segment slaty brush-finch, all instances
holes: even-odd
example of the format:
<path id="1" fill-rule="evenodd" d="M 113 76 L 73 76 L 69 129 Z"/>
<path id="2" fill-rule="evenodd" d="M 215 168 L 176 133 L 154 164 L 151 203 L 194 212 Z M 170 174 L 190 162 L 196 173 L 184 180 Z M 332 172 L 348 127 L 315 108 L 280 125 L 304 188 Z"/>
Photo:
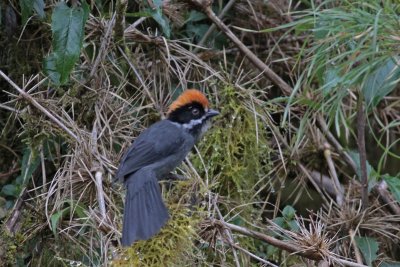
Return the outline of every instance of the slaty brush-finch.
<path id="1" fill-rule="evenodd" d="M 209 108 L 209 103 L 204 94 L 196 89 L 185 90 L 171 105 L 166 119 L 156 122 L 139 135 L 122 158 L 115 177 L 126 184 L 127 192 L 125 202 L 123 223 L 122 242 L 123 246 L 129 246 L 137 240 L 146 240 L 157 234 L 166 223 L 169 217 L 167 209 L 163 201 L 158 180 L 163 179 L 181 163 L 202 135 L 210 126 L 210 119 L 220 113 Z"/>

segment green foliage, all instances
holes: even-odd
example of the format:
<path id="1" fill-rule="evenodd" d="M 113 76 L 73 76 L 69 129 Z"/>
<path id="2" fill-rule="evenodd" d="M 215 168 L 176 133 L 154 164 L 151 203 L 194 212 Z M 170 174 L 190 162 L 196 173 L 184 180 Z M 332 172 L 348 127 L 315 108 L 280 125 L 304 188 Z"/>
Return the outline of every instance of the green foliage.
<path id="1" fill-rule="evenodd" d="M 362 87 L 362 91 L 364 95 L 367 105 L 376 106 L 383 98 L 385 96 L 394 90 L 400 78 L 400 70 L 398 60 L 400 60 L 397 57 L 393 58 L 389 58 L 376 68 L 371 74 L 367 75 L 365 82 Z"/>
<path id="2" fill-rule="evenodd" d="M 84 27 L 89 14 L 89 7 L 86 1 L 82 1 L 82 5 L 79 7 L 70 7 L 64 2 L 58 3 L 53 12 L 52 17 L 53 48 L 53 52 L 44 60 L 44 70 L 50 78 L 52 82 L 58 85 L 64 84 L 69 80 L 69 75 L 73 69 L 74 65 L 79 58 L 80 52 L 82 46 L 84 34 Z"/>
<path id="3" fill-rule="evenodd" d="M 58 234 L 57 227 L 59 223 L 63 220 L 65 216 L 70 215 L 68 216 L 83 219 L 87 219 L 88 215 L 87 217 L 85 210 L 80 204 L 74 204 L 73 200 L 68 200 L 64 202 L 67 206 L 67 207 L 61 210 L 56 212 L 50 216 L 51 231 L 52 230 L 54 235 L 57 236 Z"/>
<path id="4" fill-rule="evenodd" d="M 382 99 L 386 95 L 393 91 L 400 76 L 400 72 L 398 68 L 396 45 L 398 41 L 384 36 L 390 36 L 398 26 L 398 16 L 395 11 L 397 3 L 386 1 L 383 7 L 376 1 L 345 1 L 336 8 L 326 8 L 331 5 L 327 1 L 311 10 L 301 11 L 297 13 L 299 20 L 289 25 L 295 29 L 301 28 L 302 32 L 311 31 L 315 34 L 310 41 L 311 45 L 307 52 L 309 63 L 304 73 L 304 77 L 298 81 L 305 88 L 315 88 L 314 84 L 318 81 L 317 92 L 321 92 L 323 104 L 311 103 L 310 108 L 317 109 L 327 115 L 331 122 L 334 121 L 337 134 L 341 134 L 341 125 L 347 126 L 348 119 L 342 110 L 350 91 L 357 92 L 361 89 L 367 105 L 376 106 Z"/>
<path id="5" fill-rule="evenodd" d="M 189 38 L 194 42 L 199 42 L 203 38 L 210 27 L 210 23 L 206 16 L 203 13 L 196 10 L 191 10 L 186 19 L 185 24 L 185 30 L 184 35 Z M 209 47 L 213 49 L 222 49 L 228 45 L 227 39 L 224 35 L 217 31 L 210 32 L 210 34 L 205 44 Z"/>
<path id="6" fill-rule="evenodd" d="M 377 259 L 377 253 L 379 249 L 379 244 L 376 239 L 368 237 L 355 237 L 355 239 L 357 246 L 360 250 L 368 266 L 372 266 L 373 261 Z"/>
<path id="7" fill-rule="evenodd" d="M 0 229 L 0 249 L 1 247 L 0 254 L 0 262 L 6 266 L 11 266 L 15 265 L 15 260 L 17 257 L 18 252 L 18 248 L 16 244 L 16 239 L 3 229 Z"/>
<path id="8" fill-rule="evenodd" d="M 377 181 L 377 177 L 378 175 L 377 173 L 368 161 L 366 163 L 367 171 L 367 175 L 369 179 L 368 182 L 368 190 L 370 191 Z M 355 164 L 357 169 L 357 170 L 356 174 L 360 181 L 361 179 L 361 172 L 360 157 L 358 152 L 353 151 L 349 151 L 348 153 L 350 157 L 351 157 Z"/>
<path id="9" fill-rule="evenodd" d="M 165 36 L 168 38 L 170 38 L 171 32 L 171 30 L 168 18 L 166 18 L 163 14 L 162 8 L 163 2 L 162 0 L 154 0 L 156 1 L 152 1 L 155 6 L 155 8 L 147 8 L 146 10 L 150 15 L 161 27 Z"/>
<path id="10" fill-rule="evenodd" d="M 26 148 L 23 154 L 21 165 L 21 172 L 19 176 L 11 183 L 4 186 L 1 190 L 0 195 L 10 198 L 9 199 L 7 207 L 10 208 L 14 204 L 14 200 L 17 199 L 20 193 L 27 184 L 29 179 L 33 173 L 38 167 L 40 163 L 40 159 L 37 155 L 36 151 L 30 148 Z"/>
<path id="11" fill-rule="evenodd" d="M 381 262 L 379 266 L 380 267 L 400 267 L 400 262 L 386 261 L 385 262 Z"/>
<path id="12" fill-rule="evenodd" d="M 296 223 L 295 215 L 296 211 L 292 206 L 288 205 L 282 210 L 282 217 L 277 217 L 273 219 L 273 223 L 274 222 L 279 226 L 285 229 L 295 231 L 295 232 L 299 230 L 299 226 L 297 222 Z"/>
<path id="13" fill-rule="evenodd" d="M 30 16 L 34 13 L 35 11 L 42 20 L 45 16 L 44 9 L 45 5 L 44 0 L 19 0 L 20 6 L 21 7 L 22 23 L 25 24 Z"/>
<path id="14" fill-rule="evenodd" d="M 394 177 L 389 175 L 384 175 L 383 179 L 386 181 L 391 192 L 398 202 L 400 203 L 400 177 L 398 176 Z"/>

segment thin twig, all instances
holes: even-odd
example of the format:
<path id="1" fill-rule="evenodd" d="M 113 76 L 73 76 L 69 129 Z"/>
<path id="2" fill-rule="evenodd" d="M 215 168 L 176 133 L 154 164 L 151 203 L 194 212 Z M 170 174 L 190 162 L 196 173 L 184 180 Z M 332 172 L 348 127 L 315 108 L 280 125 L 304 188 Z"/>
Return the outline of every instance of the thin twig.
<path id="1" fill-rule="evenodd" d="M 374 190 L 376 190 L 381 198 L 383 202 L 389 206 L 393 212 L 395 214 L 400 216 L 400 208 L 397 201 L 395 201 L 390 193 L 387 188 L 388 187 L 386 182 L 383 180 L 380 182 L 375 186 L 374 185 Z"/>
<path id="2" fill-rule="evenodd" d="M 236 36 L 216 15 L 211 8 L 211 1 L 207 0 L 191 0 L 191 2 L 201 8 L 211 21 L 216 24 L 219 29 L 233 42 L 237 45 L 242 52 L 263 74 L 265 76 L 269 79 L 282 90 L 285 95 L 290 95 L 294 89 L 290 86 L 279 76 L 262 61 L 249 49 L 239 40 Z"/>
<path id="3" fill-rule="evenodd" d="M 0 173 L 0 179 L 7 178 L 13 174 L 19 172 L 20 170 L 20 168 L 15 168 L 13 169 L 12 169 L 9 171 L 5 173 Z"/>
<path id="4" fill-rule="evenodd" d="M 0 108 L 5 109 L 12 112 L 19 114 L 22 112 L 18 110 L 13 108 L 6 105 L 0 104 Z"/>
<path id="5" fill-rule="evenodd" d="M 102 179 L 103 173 L 102 169 L 98 161 L 96 159 L 93 163 L 95 171 L 95 183 L 97 190 L 97 196 L 99 208 L 102 218 L 102 222 L 106 221 L 107 218 L 106 209 L 104 196 L 103 183 Z M 94 122 L 91 136 L 92 154 L 96 155 L 97 153 L 98 155 L 97 145 L 96 147 L 98 137 L 97 130 L 97 118 Z M 97 107 L 96 110 L 97 112 Z"/>
<path id="6" fill-rule="evenodd" d="M 18 222 L 22 213 L 21 208 L 24 202 L 25 195 L 27 194 L 27 190 L 26 187 L 24 187 L 14 205 L 10 214 L 11 214 L 8 218 L 5 223 L 4 222 L 6 228 L 9 232 L 13 233 L 17 232 L 18 228 Z"/>
<path id="7" fill-rule="evenodd" d="M 368 209 L 368 183 L 367 164 L 367 160 L 365 142 L 365 129 L 366 119 L 363 101 L 362 95 L 359 95 L 357 102 L 357 142 L 359 151 L 360 165 L 361 173 L 362 195 L 362 206 L 363 210 Z"/>
<path id="8" fill-rule="evenodd" d="M 212 24 L 207 31 L 203 36 L 201 40 L 199 41 L 197 45 L 193 51 L 193 53 L 197 53 L 207 40 L 211 34 L 212 33 L 213 33 L 216 27 L 216 24 Z M 218 16 L 219 19 L 222 19 L 223 17 L 230 8 L 232 7 L 236 0 L 230 0 L 224 7 Z"/>
<path id="9" fill-rule="evenodd" d="M 107 47 L 110 43 L 115 23 L 115 20 L 116 14 L 114 13 L 110 21 L 109 21 L 107 29 L 104 35 L 101 39 L 102 39 L 100 48 L 97 56 L 94 62 L 91 70 L 88 78 L 92 78 L 97 72 L 99 64 L 103 61 L 103 60 L 107 54 Z"/>
<path id="10" fill-rule="evenodd" d="M 320 260 L 323 258 L 319 254 L 312 251 L 303 251 L 299 249 L 302 249 L 289 243 L 275 238 L 259 232 L 240 226 L 220 221 L 221 220 L 213 220 L 213 223 L 217 224 L 223 227 L 227 227 L 233 231 L 258 239 L 279 248 L 298 255 L 312 260 Z"/>
<path id="11" fill-rule="evenodd" d="M 336 190 L 335 190 L 331 180 L 329 177 L 319 172 L 315 171 L 308 170 L 303 164 L 299 163 L 298 165 L 298 169 L 302 172 L 308 177 L 310 181 L 321 196 L 323 196 L 321 189 L 322 189 L 330 196 L 336 196 Z"/>
<path id="12" fill-rule="evenodd" d="M 104 198 L 104 193 L 102 185 L 102 175 L 103 175 L 102 171 L 97 170 L 95 174 L 96 183 L 97 193 L 99 205 L 100 212 L 102 216 L 102 222 L 106 220 L 106 210 Z"/>
<path id="13" fill-rule="evenodd" d="M 119 50 L 122 55 L 128 63 L 130 67 L 133 71 L 139 81 L 143 87 L 147 95 L 150 99 L 155 107 L 156 108 L 157 108 L 160 110 L 158 110 L 160 114 L 162 113 L 159 107 L 157 107 L 156 102 L 153 97 L 148 87 L 143 80 L 139 72 L 131 61 L 122 49 L 121 47 L 118 47 Z"/>
<path id="14" fill-rule="evenodd" d="M 147 17 L 142 17 L 138 19 L 135 22 L 130 25 L 124 30 L 124 34 L 130 31 L 131 31 L 135 30 L 137 26 L 141 24 L 141 23 L 147 19 Z"/>
<path id="15" fill-rule="evenodd" d="M 278 265 L 276 265 L 260 257 L 241 247 L 235 244 L 230 244 L 230 245 L 246 254 L 251 257 L 265 264 L 266 264 L 266 266 L 278 267 Z"/>
<path id="16" fill-rule="evenodd" d="M 332 179 L 333 184 L 336 194 L 336 201 L 340 207 L 341 205 L 342 207 L 344 200 L 344 190 L 340 183 L 340 182 L 337 175 L 334 163 L 332 159 L 331 152 L 331 148 L 329 144 L 330 143 L 325 143 L 324 146 L 324 155 L 328 165 Z"/>
<path id="17" fill-rule="evenodd" d="M 350 229 L 349 232 L 349 234 L 352 246 L 353 246 L 354 251 L 357 262 L 357 263 L 361 264 L 363 263 L 362 259 L 361 254 L 355 242 L 354 238 L 355 234 L 354 230 Z"/>
<path id="18" fill-rule="evenodd" d="M 236 265 L 236 266 L 240 267 L 240 264 L 236 250 L 234 247 L 234 243 L 235 243 L 231 232 L 230 229 L 226 228 L 224 228 L 224 231 L 228 239 L 229 243 L 232 248 L 232 250 L 234 257 Z M 218 198 L 217 200 L 217 195 L 213 200 L 214 203 L 213 203 L 216 210 L 218 214 L 220 221 L 225 222 L 221 212 L 218 207 L 217 202 Z"/>
<path id="19" fill-rule="evenodd" d="M 344 159 L 350 166 L 356 174 L 357 172 L 357 168 L 355 163 L 353 160 L 340 144 L 340 143 L 333 135 L 329 130 L 328 126 L 326 125 L 325 121 L 321 115 L 317 115 L 317 126 L 329 141 L 335 148 L 336 150 Z"/>
<path id="20" fill-rule="evenodd" d="M 31 104 L 42 112 L 55 123 L 60 127 L 73 138 L 77 141 L 79 142 L 79 137 L 75 134 L 58 119 L 46 109 L 42 106 L 31 96 L 23 90 L 17 85 L 4 73 L 0 70 L 0 74 L 11 86 L 15 88 L 22 97 L 30 102 Z"/>
<path id="21" fill-rule="evenodd" d="M 42 193 L 45 193 L 46 191 L 46 186 L 47 182 L 46 167 L 45 162 L 44 149 L 44 145 L 42 142 L 40 152 L 40 156 L 42 171 L 42 183 L 43 187 L 42 189 Z"/>

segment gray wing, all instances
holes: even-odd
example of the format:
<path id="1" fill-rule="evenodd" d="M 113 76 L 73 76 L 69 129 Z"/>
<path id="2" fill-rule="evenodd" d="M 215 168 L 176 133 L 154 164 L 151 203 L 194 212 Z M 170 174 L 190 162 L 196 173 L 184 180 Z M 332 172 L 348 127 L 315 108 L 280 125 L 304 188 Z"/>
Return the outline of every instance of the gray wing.
<path id="1" fill-rule="evenodd" d="M 136 172 L 139 169 L 143 167 L 154 163 L 180 150 L 184 142 L 184 138 L 182 130 L 178 126 L 167 120 L 163 120 L 154 124 L 140 134 L 122 158 L 118 169 L 116 173 L 116 178 L 122 182 L 123 182 L 126 175 Z"/>

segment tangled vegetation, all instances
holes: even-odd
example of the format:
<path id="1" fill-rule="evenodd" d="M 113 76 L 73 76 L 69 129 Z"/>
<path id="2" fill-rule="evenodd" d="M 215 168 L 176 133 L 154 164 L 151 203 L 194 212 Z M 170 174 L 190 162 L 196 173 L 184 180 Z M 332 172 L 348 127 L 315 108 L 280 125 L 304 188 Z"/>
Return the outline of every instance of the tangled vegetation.
<path id="1" fill-rule="evenodd" d="M 399 30 L 400 4 L 395 0 L 298 1 L 192 0 L 188 1 L 58 0 L 11 0 L 0 3 L 0 130 L 0 266 L 303 266 L 400 266 L 400 105 Z M 118 163 L 125 150 L 142 130 L 165 116 L 168 106 L 186 88 L 198 88 L 206 93 L 213 107 L 222 113 L 215 120 L 212 128 L 176 171 L 188 180 L 160 182 L 171 217 L 167 225 L 153 239 L 137 242 L 127 249 L 120 246 L 124 192 L 123 185 L 112 182 Z"/>

